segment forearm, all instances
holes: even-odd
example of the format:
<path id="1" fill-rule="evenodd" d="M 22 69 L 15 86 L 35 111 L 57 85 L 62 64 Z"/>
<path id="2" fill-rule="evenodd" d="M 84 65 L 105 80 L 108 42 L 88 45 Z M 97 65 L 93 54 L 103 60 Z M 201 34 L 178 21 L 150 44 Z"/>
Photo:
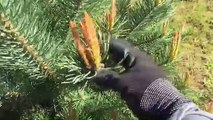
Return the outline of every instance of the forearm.
<path id="1" fill-rule="evenodd" d="M 140 104 L 140 109 L 137 108 L 137 105 L 133 105 L 136 108 L 135 113 L 139 113 L 138 111 L 139 109 L 142 114 L 138 114 L 138 118 L 141 120 L 146 120 L 146 118 L 148 118 L 154 120 L 166 120 L 164 119 L 171 120 L 213 120 L 213 115 L 209 113 L 203 111 L 198 108 L 194 103 L 187 99 L 179 93 L 175 87 L 168 81 L 165 79 L 160 78 L 156 80 L 145 90 L 145 91 L 141 99 Z M 128 101 L 130 99 L 129 97 L 133 97 L 128 95 Z M 134 102 L 134 104 L 137 104 L 137 102 Z"/>
<path id="2" fill-rule="evenodd" d="M 213 120 L 213 115 L 207 112 L 200 110 L 194 103 L 190 102 L 191 103 L 184 104 L 176 111 L 174 112 L 168 120 Z"/>

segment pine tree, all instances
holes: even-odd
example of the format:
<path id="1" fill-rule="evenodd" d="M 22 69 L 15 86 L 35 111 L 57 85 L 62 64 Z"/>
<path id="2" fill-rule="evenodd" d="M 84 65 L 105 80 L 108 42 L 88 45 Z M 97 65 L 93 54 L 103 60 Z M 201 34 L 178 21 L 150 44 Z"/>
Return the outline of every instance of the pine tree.
<path id="1" fill-rule="evenodd" d="M 146 51 L 153 56 L 159 65 L 164 65 L 169 64 L 176 54 L 181 31 L 177 32 L 175 37 L 173 30 L 169 29 L 167 20 L 173 15 L 175 4 L 172 0 L 116 0 L 116 14 L 112 25 L 109 28 L 109 18 L 112 5 L 110 0 L 18 0 L 0 0 L 0 93 L 0 115 L 12 112 L 22 119 L 66 119 L 73 120 L 77 119 L 82 120 L 100 120 L 135 119 L 123 101 L 121 101 L 119 95 L 112 91 L 105 91 L 95 87 L 94 83 L 91 82 L 91 78 L 95 75 L 96 71 L 86 68 L 83 60 L 79 54 L 69 25 L 70 20 L 78 23 L 83 19 L 85 11 L 91 16 L 95 24 L 97 34 L 101 47 L 101 52 L 102 62 L 106 67 L 110 67 L 116 69 L 107 55 L 108 41 L 110 37 L 117 38 L 124 38 L 130 40 L 141 49 Z M 77 27 L 78 32 L 80 31 Z"/>

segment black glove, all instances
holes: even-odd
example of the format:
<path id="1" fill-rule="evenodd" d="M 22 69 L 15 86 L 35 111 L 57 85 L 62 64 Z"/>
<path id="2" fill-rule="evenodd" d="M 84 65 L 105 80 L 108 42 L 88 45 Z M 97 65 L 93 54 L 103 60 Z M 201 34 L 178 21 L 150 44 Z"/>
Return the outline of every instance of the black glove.
<path id="1" fill-rule="evenodd" d="M 136 48 L 130 43 L 125 40 L 121 39 L 111 39 L 110 43 L 109 52 L 116 63 L 122 60 L 121 66 L 122 65 L 127 69 L 123 73 L 119 74 L 113 71 L 105 69 L 98 71 L 97 75 L 94 79 L 97 84 L 106 88 L 110 88 L 121 93 L 121 97 L 125 100 L 128 106 L 133 112 L 140 120 L 147 120 L 145 119 L 154 120 L 163 120 L 167 118 L 180 106 L 184 103 L 189 101 L 182 97 L 178 92 L 166 79 L 166 75 L 164 71 L 155 63 L 151 57 L 144 52 Z"/>

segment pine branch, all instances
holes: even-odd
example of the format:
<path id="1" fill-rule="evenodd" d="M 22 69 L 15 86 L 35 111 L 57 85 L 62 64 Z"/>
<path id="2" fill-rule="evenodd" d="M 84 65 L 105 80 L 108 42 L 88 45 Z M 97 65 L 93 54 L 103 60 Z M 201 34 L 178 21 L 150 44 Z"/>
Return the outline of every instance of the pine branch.
<path id="1" fill-rule="evenodd" d="M 120 98 L 113 92 L 112 91 L 108 92 L 106 91 L 101 93 L 97 93 L 93 90 L 89 88 L 83 88 L 85 89 L 78 88 L 80 89 L 72 88 L 75 92 L 74 92 L 69 88 L 64 90 L 59 98 L 60 100 L 58 101 L 64 101 L 60 103 L 60 105 L 65 113 L 61 113 L 60 115 L 61 117 L 69 115 L 69 109 L 67 109 L 70 102 L 72 102 L 73 106 L 73 108 L 76 112 L 78 116 L 78 119 L 85 119 L 83 115 L 82 117 L 82 114 L 86 115 L 88 114 L 92 115 L 90 117 L 94 119 L 99 119 L 101 118 L 106 119 L 106 120 L 111 118 L 111 113 L 113 109 L 117 111 L 122 115 L 122 114 L 126 116 L 127 119 L 130 114 L 130 112 L 129 110 L 124 107 L 126 107 L 124 103 L 118 99 Z M 63 119 L 67 119 L 66 117 Z"/>
<path id="2" fill-rule="evenodd" d="M 41 56 L 39 56 L 37 52 L 31 44 L 30 46 L 27 42 L 28 40 L 24 36 L 19 34 L 14 28 L 12 22 L 8 20 L 4 14 L 5 13 L 0 13 L 1 14 L 1 18 L 0 21 L 3 26 L 7 31 L 4 33 L 9 36 L 10 36 L 15 40 L 16 40 L 21 44 L 19 45 L 23 48 L 23 52 L 25 52 L 31 55 L 33 60 L 34 60 L 39 64 L 40 68 L 46 76 L 52 76 L 52 78 L 54 74 L 53 69 L 52 71 L 50 67 L 49 69 L 48 63 L 45 62 Z"/>
<path id="3" fill-rule="evenodd" d="M 158 24 L 167 19 L 173 14 L 174 7 L 172 1 L 168 0 L 164 1 L 164 2 L 157 6 L 155 6 L 154 2 L 149 0 L 146 0 L 141 3 L 139 1 L 132 9 L 132 13 L 130 10 L 130 17 L 129 15 L 128 21 L 130 21 L 128 26 L 130 27 L 129 35 L 128 33 L 128 38 L 131 38 L 135 36 L 139 36 L 137 35 L 140 34 L 141 31 L 145 31 L 146 29 L 151 27 L 155 27 L 156 24 Z M 133 12 L 133 15 L 131 15 L 132 14 Z M 134 8 L 135 6 L 135 10 Z M 142 14 L 141 12 L 142 10 Z"/>
<path id="4" fill-rule="evenodd" d="M 117 5 L 116 3 L 117 7 L 117 10 L 119 15 L 121 16 L 120 19 L 122 19 L 122 20 L 127 18 L 128 13 L 128 9 L 132 6 L 132 2 L 131 1 L 133 0 L 117 0 Z"/>
<path id="5" fill-rule="evenodd" d="M 134 39 L 136 35 L 137 36 L 141 35 L 144 31 L 149 31 L 151 27 L 152 28 L 157 26 L 164 21 L 172 16 L 174 11 L 175 2 L 174 2 L 170 0 L 165 0 L 161 3 L 157 5 L 156 4 L 155 0 L 148 0 L 140 1 L 140 0 L 133 2 L 130 0 L 119 0 L 118 3 L 118 8 L 119 22 L 117 23 L 125 23 L 122 27 L 121 29 L 126 30 L 125 35 L 127 39 Z"/>
<path id="6" fill-rule="evenodd" d="M 0 1 L 2 10 L 0 11 L 4 12 L 13 25 L 16 30 L 18 36 L 23 35 L 25 39 L 25 42 L 21 41 L 22 42 L 16 43 L 21 45 L 22 47 L 24 42 L 25 51 L 21 50 L 17 51 L 18 47 L 14 48 L 15 54 L 20 58 L 26 55 L 26 51 L 32 53 L 27 57 L 28 61 L 24 61 L 20 60 L 22 62 L 27 62 L 21 66 L 33 63 L 33 70 L 30 74 L 35 75 L 32 73 L 38 73 L 40 72 L 38 68 L 42 68 L 44 75 L 52 74 L 57 77 L 58 80 L 62 81 L 66 81 L 66 78 L 62 77 L 66 75 L 65 69 L 69 75 L 73 74 L 73 77 L 79 81 L 85 77 L 82 78 L 82 68 L 78 67 L 80 64 L 76 57 L 77 57 L 76 53 L 72 52 L 75 46 L 71 44 L 70 49 L 71 47 L 71 52 L 68 54 L 64 54 L 66 53 L 63 45 L 67 43 L 65 38 L 66 36 L 62 38 L 57 35 L 53 36 L 49 31 L 48 27 L 50 19 L 41 17 L 47 11 L 43 12 L 39 7 L 35 7 L 39 4 L 35 1 L 16 1 L 18 0 L 10 1 L 6 1 L 2 0 L 4 1 Z M 74 68 L 78 68 L 71 71 L 67 70 L 70 68 Z M 75 57 L 71 59 L 66 56 L 72 56 Z M 27 72 L 29 67 L 25 66 L 26 70 Z M 34 63 L 37 59 L 37 65 Z M 33 45 L 33 51 L 31 46 L 28 45 Z M 7 57 L 13 59 L 15 57 Z M 7 63 L 12 66 L 9 62 L 5 62 Z M 38 55 L 40 57 L 34 57 Z M 20 37 L 19 39 L 24 39 Z M 10 40 L 6 42 L 11 42 Z M 57 73 L 59 75 L 54 75 Z M 79 68 L 80 70 L 81 72 L 79 72 Z M 16 63 L 19 64 L 19 62 Z"/>
<path id="7" fill-rule="evenodd" d="M 49 18 L 50 22 L 48 26 L 48 28 L 51 32 L 51 35 L 61 38 L 65 38 L 68 30 L 69 29 L 68 26 L 70 20 L 79 21 L 81 20 L 84 12 L 86 11 L 89 13 L 95 15 L 92 17 L 98 17 L 104 13 L 106 11 L 110 4 L 110 1 L 106 0 L 101 1 L 99 0 L 92 0 L 94 1 L 88 0 L 71 0 L 73 1 L 67 0 L 59 0 L 49 1 L 37 0 L 39 1 L 40 9 L 42 9 L 42 11 L 45 11 L 44 16 L 45 17 Z"/>

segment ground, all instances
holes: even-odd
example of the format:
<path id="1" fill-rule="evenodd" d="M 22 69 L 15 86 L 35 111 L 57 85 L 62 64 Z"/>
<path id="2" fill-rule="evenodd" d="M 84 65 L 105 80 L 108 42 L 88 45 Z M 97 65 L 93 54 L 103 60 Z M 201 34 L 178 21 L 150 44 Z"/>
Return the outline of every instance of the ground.
<path id="1" fill-rule="evenodd" d="M 185 22 L 185 31 L 187 34 L 181 42 L 179 49 L 179 53 L 174 63 L 178 70 L 180 81 L 184 84 L 186 88 L 190 88 L 192 90 L 185 90 L 183 93 L 188 97 L 201 106 L 201 108 L 213 113 L 213 0 L 190 0 L 186 1 L 183 1 L 179 4 L 177 9 L 176 14 L 173 20 L 174 23 L 178 23 Z"/>

